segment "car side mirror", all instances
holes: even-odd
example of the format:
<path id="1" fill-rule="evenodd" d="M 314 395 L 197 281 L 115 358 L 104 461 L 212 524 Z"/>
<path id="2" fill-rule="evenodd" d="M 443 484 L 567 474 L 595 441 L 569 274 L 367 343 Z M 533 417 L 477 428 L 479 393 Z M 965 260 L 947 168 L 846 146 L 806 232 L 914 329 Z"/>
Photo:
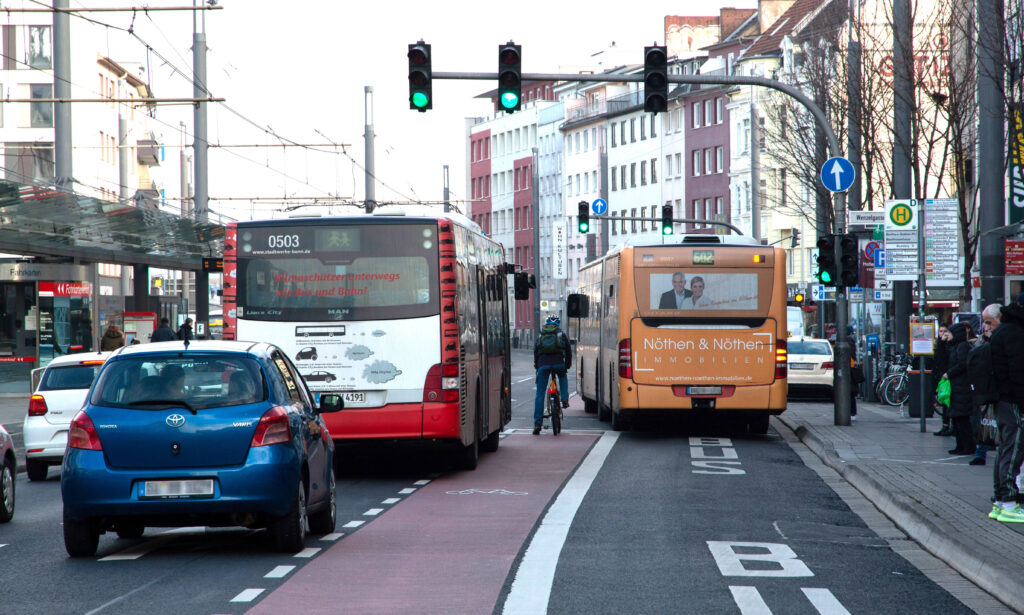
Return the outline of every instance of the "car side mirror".
<path id="1" fill-rule="evenodd" d="M 319 413 L 331 413 L 341 411 L 344 407 L 344 403 L 342 397 L 337 394 L 321 394 L 320 399 L 320 403 L 318 409 Z"/>

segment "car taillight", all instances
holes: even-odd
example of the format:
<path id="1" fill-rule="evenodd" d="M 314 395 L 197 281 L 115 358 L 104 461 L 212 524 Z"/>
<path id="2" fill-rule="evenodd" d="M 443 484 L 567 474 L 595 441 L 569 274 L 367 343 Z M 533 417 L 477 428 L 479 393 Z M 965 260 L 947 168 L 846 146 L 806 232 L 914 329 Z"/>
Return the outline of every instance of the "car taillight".
<path id="1" fill-rule="evenodd" d="M 833 369 L 834 367 L 834 362 L 832 361 L 827 361 L 822 363 L 822 369 Z"/>
<path id="2" fill-rule="evenodd" d="M 787 340 L 783 339 L 776 339 L 775 376 L 776 379 L 783 379 L 787 377 L 788 367 Z"/>
<path id="3" fill-rule="evenodd" d="M 620 341 L 619 346 L 619 376 L 625 378 L 632 378 L 632 372 L 631 341 L 627 338 Z"/>
<path id="4" fill-rule="evenodd" d="M 43 416 L 48 412 L 48 408 L 45 399 L 42 395 L 32 395 L 29 402 L 28 411 L 28 416 Z"/>
<path id="5" fill-rule="evenodd" d="M 428 371 L 424 385 L 423 402 L 428 403 L 444 402 L 448 403 L 459 402 L 459 364 L 435 364 Z"/>
<path id="6" fill-rule="evenodd" d="M 90 417 L 83 411 L 79 411 L 72 420 L 70 426 L 68 433 L 68 441 L 67 446 L 70 448 L 99 451 L 103 450 L 98 434 Z"/>
<path id="7" fill-rule="evenodd" d="M 292 436 L 288 413 L 283 407 L 276 406 L 263 413 L 249 446 L 256 447 L 291 442 Z"/>

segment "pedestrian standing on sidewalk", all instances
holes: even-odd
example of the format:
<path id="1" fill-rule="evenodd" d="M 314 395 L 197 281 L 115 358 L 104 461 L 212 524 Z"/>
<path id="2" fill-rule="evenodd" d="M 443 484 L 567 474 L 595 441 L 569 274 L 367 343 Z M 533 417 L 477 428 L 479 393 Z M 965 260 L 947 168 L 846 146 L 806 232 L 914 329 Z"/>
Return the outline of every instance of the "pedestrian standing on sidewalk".
<path id="1" fill-rule="evenodd" d="M 976 434 L 984 412 L 999 399 L 992 376 L 991 346 L 989 342 L 992 332 L 999 324 L 999 304 L 991 304 L 982 311 L 982 332 L 977 342 L 970 350 L 967 360 L 967 367 L 972 397 L 972 426 Z M 977 442 L 974 456 L 969 465 L 986 465 L 988 447 Z"/>
<path id="2" fill-rule="evenodd" d="M 125 334 L 114 324 L 110 324 L 101 339 L 100 347 L 101 351 L 112 351 L 125 345 Z"/>
<path id="3" fill-rule="evenodd" d="M 956 440 L 956 446 L 948 452 L 955 455 L 974 454 L 975 447 L 971 424 L 972 407 L 970 385 L 967 372 L 967 359 L 971 346 L 975 342 L 974 332 L 971 326 L 965 322 L 959 322 L 950 327 L 953 347 L 950 352 L 950 365 L 945 373 L 950 383 L 950 403 L 948 411 L 951 416 L 951 424 Z"/>
<path id="4" fill-rule="evenodd" d="M 949 358 L 950 342 L 952 337 L 947 326 L 941 325 L 938 330 L 935 352 L 932 358 L 932 374 L 933 390 L 932 395 L 933 405 L 940 405 L 937 399 L 937 388 L 941 375 L 945 373 L 949 366 Z M 933 435 L 940 436 L 949 436 L 953 435 L 950 422 L 950 415 L 947 408 L 942 414 L 942 427 Z"/>
<path id="5" fill-rule="evenodd" d="M 996 466 L 999 473 L 994 506 L 988 516 L 1002 522 L 1024 523 L 1024 513 L 1020 490 L 1016 480 L 1024 460 L 1024 429 L 1022 425 L 1021 410 L 1024 406 L 1024 292 L 1014 302 L 1001 308 L 1000 325 L 994 331 L 990 339 L 994 378 L 998 392 L 996 411 L 996 420 L 999 427 L 999 457 Z"/>

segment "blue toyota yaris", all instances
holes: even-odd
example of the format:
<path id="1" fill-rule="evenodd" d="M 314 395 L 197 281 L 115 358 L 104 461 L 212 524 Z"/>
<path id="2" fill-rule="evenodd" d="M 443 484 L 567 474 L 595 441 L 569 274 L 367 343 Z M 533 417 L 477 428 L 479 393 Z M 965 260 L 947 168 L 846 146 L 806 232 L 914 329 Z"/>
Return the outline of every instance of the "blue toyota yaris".
<path id="1" fill-rule="evenodd" d="M 95 555 L 100 535 L 113 530 L 121 538 L 140 537 L 146 527 L 237 526 L 268 528 L 278 549 L 291 553 L 303 549 L 306 530 L 320 534 L 333 532 L 337 513 L 333 464 L 334 446 L 320 413 L 340 411 L 343 404 L 339 395 L 322 395 L 319 407 L 285 352 L 271 344 L 247 342 L 173 341 L 124 347 L 112 354 L 98 375 L 83 407 L 71 421 L 61 480 L 65 546 L 71 557 Z"/>

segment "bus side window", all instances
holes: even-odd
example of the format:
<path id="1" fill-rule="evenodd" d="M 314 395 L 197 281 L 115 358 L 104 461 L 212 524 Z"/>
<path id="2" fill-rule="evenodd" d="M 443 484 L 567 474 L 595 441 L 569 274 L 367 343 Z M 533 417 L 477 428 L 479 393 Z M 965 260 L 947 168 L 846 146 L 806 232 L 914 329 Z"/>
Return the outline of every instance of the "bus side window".
<path id="1" fill-rule="evenodd" d="M 610 313 L 611 307 L 615 294 L 615 287 L 613 284 L 608 286 L 608 290 L 607 299 L 604 303 L 604 314 L 607 315 Z"/>

